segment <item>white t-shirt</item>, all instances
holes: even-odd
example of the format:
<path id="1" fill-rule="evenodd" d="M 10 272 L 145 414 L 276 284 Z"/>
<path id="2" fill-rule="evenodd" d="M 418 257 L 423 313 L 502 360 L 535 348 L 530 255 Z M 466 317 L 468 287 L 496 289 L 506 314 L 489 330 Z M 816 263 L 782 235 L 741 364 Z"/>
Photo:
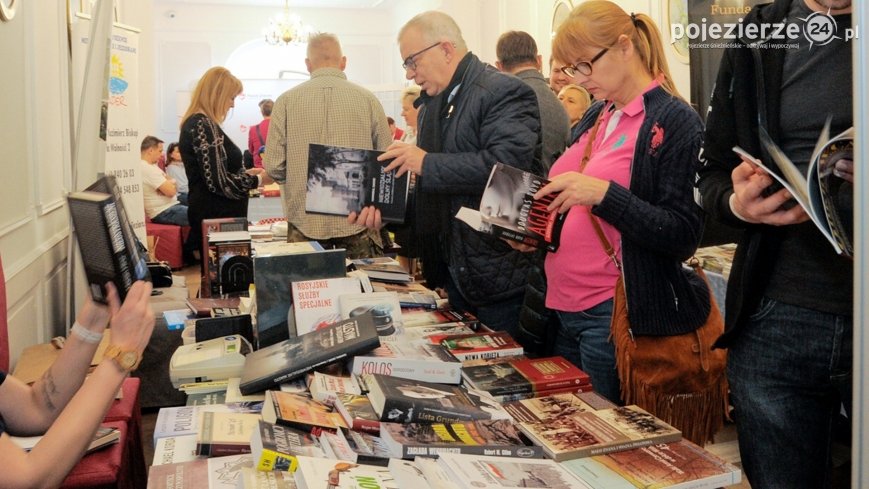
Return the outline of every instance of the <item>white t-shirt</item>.
<path id="1" fill-rule="evenodd" d="M 167 209 L 179 203 L 175 196 L 168 197 L 157 191 L 157 188 L 164 184 L 167 178 L 164 172 L 155 164 L 151 164 L 142 160 L 141 165 L 143 189 L 144 206 L 147 216 L 152 219 Z"/>

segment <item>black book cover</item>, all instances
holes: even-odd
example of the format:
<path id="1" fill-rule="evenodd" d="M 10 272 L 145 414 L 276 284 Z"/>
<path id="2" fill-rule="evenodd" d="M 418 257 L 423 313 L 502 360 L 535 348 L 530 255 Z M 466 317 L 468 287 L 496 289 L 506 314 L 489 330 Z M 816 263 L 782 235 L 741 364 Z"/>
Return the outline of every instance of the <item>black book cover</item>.
<path id="1" fill-rule="evenodd" d="M 456 217 L 478 231 L 555 252 L 560 244 L 560 235 L 566 215 L 556 211 L 548 211 L 547 206 L 553 201 L 556 194 L 550 194 L 538 199 L 533 198 L 534 194 L 550 182 L 547 179 L 502 163 L 496 163 L 493 167 L 480 203 L 479 211 L 462 207 Z"/>
<path id="2" fill-rule="evenodd" d="M 288 316 L 292 302 L 292 294 L 291 283 L 300 281 L 341 277 L 346 276 L 346 249 L 324 250 L 317 244 L 319 250 L 285 254 L 255 256 L 253 260 L 257 316 L 256 332 L 258 348 L 273 345 L 296 335 L 295 330 L 291 331 L 288 322 Z"/>
<path id="3" fill-rule="evenodd" d="M 380 151 L 311 144 L 309 148 L 306 212 L 345 216 L 366 206 L 372 205 L 380 209 L 383 222 L 404 223 L 410 179 L 408 172 L 395 179 L 395 171 L 387 172 L 382 171 L 391 161 L 378 162 L 376 158 L 384 152 Z"/>
<path id="4" fill-rule="evenodd" d="M 369 390 L 368 396 L 375 411 L 379 413 L 381 421 L 397 423 L 451 423 L 485 419 L 509 419 L 509 416 L 494 399 L 467 390 L 459 386 L 419 381 L 377 374 L 367 374 L 362 376 Z"/>
<path id="5" fill-rule="evenodd" d="M 337 323 L 322 329 L 301 335 L 250 353 L 245 359 L 240 385 L 240 392 L 244 395 L 260 392 L 302 376 L 318 367 L 346 357 L 367 352 L 379 346 L 380 342 L 374 322 L 370 316 L 365 315 Z"/>
<path id="6" fill-rule="evenodd" d="M 120 191 L 113 176 L 104 176 L 85 191 L 70 193 L 67 197 L 70 214 L 72 218 L 86 276 L 93 299 L 98 302 L 107 303 L 105 284 L 113 281 L 122 302 L 125 298 L 128 290 L 136 280 L 151 280 L 145 257 L 139 250 L 133 229 L 124 208 Z"/>

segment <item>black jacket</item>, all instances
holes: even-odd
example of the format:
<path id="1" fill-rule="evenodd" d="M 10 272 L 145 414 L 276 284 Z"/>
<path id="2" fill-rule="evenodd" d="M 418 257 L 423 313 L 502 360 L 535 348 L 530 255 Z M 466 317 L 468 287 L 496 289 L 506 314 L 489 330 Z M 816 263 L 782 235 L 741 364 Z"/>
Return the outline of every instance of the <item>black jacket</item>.
<path id="1" fill-rule="evenodd" d="M 517 78 L 506 75 L 483 63 L 474 54 L 468 54 L 470 60 L 459 89 L 447 112 L 449 117 L 442 123 L 442 151 L 425 155 L 419 191 L 449 196 L 450 217 L 446 234 L 447 259 L 450 275 L 466 300 L 476 306 L 500 302 L 521 295 L 532 263 L 532 258 L 514 250 L 501 240 L 475 231 L 453 217 L 462 206 L 477 209 L 493 165 L 498 161 L 527 171 L 540 172 L 540 126 L 536 96 L 530 87 Z M 425 115 L 420 113 L 419 120 L 425 120 Z"/>
<path id="2" fill-rule="evenodd" d="M 716 346 L 727 347 L 739 328 L 756 309 L 768 283 L 781 240 L 780 227 L 746 223 L 733 214 L 728 203 L 733 191 L 731 172 L 741 162 L 731 149 L 736 145 L 766 161 L 772 160 L 763 149 L 758 136 L 759 125 L 763 125 L 772 138 L 778 141 L 781 133 L 779 117 L 781 106 L 780 90 L 783 73 L 785 49 L 749 48 L 747 39 L 742 47 L 728 49 L 724 54 L 715 86 L 706 125 L 706 133 L 697 182 L 701 204 L 712 218 L 736 228 L 743 229 L 729 278 L 725 310 L 726 331 Z M 785 21 L 793 0 L 777 0 L 773 3 L 755 7 L 745 18 L 744 24 L 775 23 Z"/>

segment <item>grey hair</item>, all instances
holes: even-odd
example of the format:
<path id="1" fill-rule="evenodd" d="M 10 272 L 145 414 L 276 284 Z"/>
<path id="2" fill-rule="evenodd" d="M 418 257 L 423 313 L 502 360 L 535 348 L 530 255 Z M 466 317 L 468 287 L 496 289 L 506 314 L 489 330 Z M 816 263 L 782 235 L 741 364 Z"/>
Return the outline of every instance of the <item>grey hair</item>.
<path id="1" fill-rule="evenodd" d="M 331 33 L 317 33 L 308 38 L 307 57 L 311 62 L 320 63 L 327 61 L 331 63 L 338 63 L 343 55 L 340 42 L 337 36 Z"/>
<path id="2" fill-rule="evenodd" d="M 440 41 L 447 41 L 452 43 L 458 50 L 467 51 L 467 46 L 461 32 L 459 27 L 453 18 L 443 12 L 435 11 L 428 11 L 417 15 L 410 19 L 401 29 L 398 36 L 399 40 L 409 28 L 415 28 L 419 30 L 425 42 L 428 44 Z"/>
<path id="3" fill-rule="evenodd" d="M 420 96 L 421 90 L 419 86 L 413 85 L 415 86 L 410 86 L 405 88 L 402 92 L 401 96 L 401 100 L 409 99 L 413 102 Z"/>

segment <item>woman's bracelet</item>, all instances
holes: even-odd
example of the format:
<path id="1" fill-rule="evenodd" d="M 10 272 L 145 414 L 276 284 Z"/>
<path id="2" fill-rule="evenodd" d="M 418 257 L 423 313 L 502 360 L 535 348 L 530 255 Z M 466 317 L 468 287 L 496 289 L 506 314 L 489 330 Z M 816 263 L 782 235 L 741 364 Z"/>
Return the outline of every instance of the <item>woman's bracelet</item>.
<path id="1" fill-rule="evenodd" d="M 93 344 L 98 343 L 102 340 L 103 333 L 96 333 L 89 330 L 80 325 L 77 321 L 71 328 L 71 333 L 75 334 L 84 342 Z"/>

